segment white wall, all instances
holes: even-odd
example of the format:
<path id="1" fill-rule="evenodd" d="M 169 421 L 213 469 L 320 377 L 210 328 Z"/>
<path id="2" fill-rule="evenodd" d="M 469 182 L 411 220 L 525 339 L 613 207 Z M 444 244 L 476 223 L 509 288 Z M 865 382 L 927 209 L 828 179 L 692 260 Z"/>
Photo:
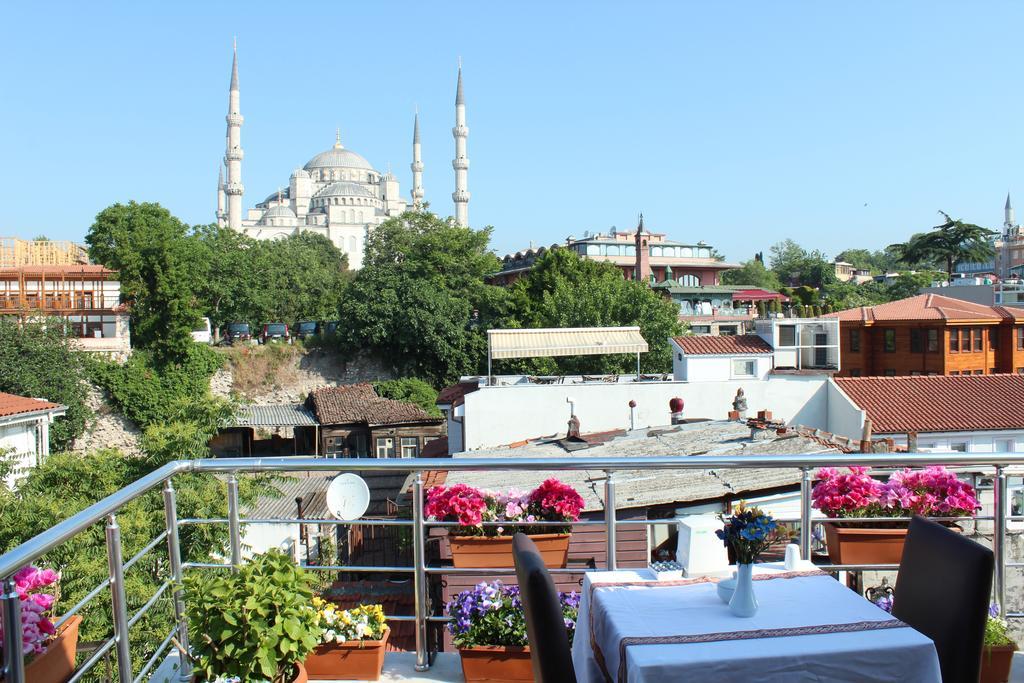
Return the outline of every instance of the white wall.
<path id="1" fill-rule="evenodd" d="M 4 453 L 6 457 L 13 460 L 14 468 L 7 479 L 1 483 L 12 489 L 17 481 L 26 474 L 28 469 L 36 465 L 39 451 L 37 441 L 37 420 L 33 419 L 0 425 L 0 453 Z"/>
<path id="2" fill-rule="evenodd" d="M 828 412 L 827 421 L 828 426 L 827 431 L 859 441 L 863 433 L 865 414 L 830 378 L 827 384 L 827 390 L 828 394 L 827 407 Z"/>
<path id="3" fill-rule="evenodd" d="M 570 412 L 567 396 L 573 398 L 583 433 L 629 428 L 629 400 L 635 400 L 638 405 L 638 428 L 670 423 L 669 400 L 676 396 L 685 401 L 684 416 L 690 418 L 726 419 L 738 387 L 743 388 L 748 401 L 749 415 L 760 409 L 769 409 L 777 419 L 823 429 L 828 429 L 828 399 L 827 378 L 823 376 L 772 376 L 767 381 L 747 380 L 709 382 L 678 382 L 594 384 L 528 385 L 483 387 L 465 396 L 465 450 L 502 446 L 521 440 L 566 433 Z"/>
<path id="4" fill-rule="evenodd" d="M 974 453 L 1017 452 L 1024 452 L 1024 428 L 1017 430 L 993 431 L 918 433 L 918 448 L 922 451 L 944 452 L 952 450 L 953 444 L 966 444 L 966 452 Z M 876 438 L 883 436 L 892 438 L 896 444 L 906 445 L 906 434 L 876 434 Z"/>

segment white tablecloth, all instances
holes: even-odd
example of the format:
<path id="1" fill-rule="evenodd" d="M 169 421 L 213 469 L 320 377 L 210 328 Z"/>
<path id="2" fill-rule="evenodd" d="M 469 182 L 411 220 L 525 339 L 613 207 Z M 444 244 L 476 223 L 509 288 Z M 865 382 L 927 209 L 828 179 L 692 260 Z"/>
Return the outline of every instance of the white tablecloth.
<path id="1" fill-rule="evenodd" d="M 595 637 L 613 681 L 619 673 L 619 645 L 623 637 L 660 637 L 889 620 L 890 616 L 827 575 L 754 581 L 754 590 L 761 608 L 753 618 L 736 618 L 717 597 L 715 583 L 660 587 L 650 570 L 623 570 L 612 572 L 589 572 L 585 578 L 572 653 L 578 681 L 598 683 L 606 680 L 591 644 L 590 621 L 593 613 Z M 626 647 L 626 682 L 637 682 L 796 682 L 935 683 L 941 680 L 936 652 L 930 639 L 908 627 L 698 643 L 645 644 Z M 781 565 L 758 565 L 756 573 L 782 572 Z M 599 586 L 606 583 L 651 582 L 648 586 Z"/>

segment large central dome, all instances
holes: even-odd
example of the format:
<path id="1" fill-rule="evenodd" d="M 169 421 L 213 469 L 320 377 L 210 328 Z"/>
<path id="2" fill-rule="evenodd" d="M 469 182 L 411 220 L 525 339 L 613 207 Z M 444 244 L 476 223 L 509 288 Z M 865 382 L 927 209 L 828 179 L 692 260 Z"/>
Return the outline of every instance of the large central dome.
<path id="1" fill-rule="evenodd" d="M 318 154 L 305 164 L 303 168 L 308 171 L 326 168 L 354 168 L 368 170 L 374 170 L 372 166 L 368 161 L 358 154 L 341 146 L 339 142 L 334 147 Z"/>

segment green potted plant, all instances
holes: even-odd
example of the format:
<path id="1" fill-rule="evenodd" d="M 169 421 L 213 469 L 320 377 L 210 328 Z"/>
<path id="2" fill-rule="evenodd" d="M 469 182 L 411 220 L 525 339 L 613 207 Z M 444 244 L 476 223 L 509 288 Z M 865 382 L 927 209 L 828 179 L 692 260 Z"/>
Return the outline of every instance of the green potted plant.
<path id="1" fill-rule="evenodd" d="M 254 557 L 235 572 L 188 577 L 185 584 L 190 606 L 189 610 L 192 639 L 195 681 L 213 681 L 236 677 L 248 682 L 264 680 L 274 683 L 303 683 L 308 680 L 303 663 L 310 652 L 319 644 L 323 630 L 318 613 L 312 606 L 314 577 L 294 563 L 290 556 L 277 549 Z"/>
<path id="2" fill-rule="evenodd" d="M 999 617 L 999 605 L 993 604 L 990 608 L 990 615 L 986 623 L 980 683 L 1007 683 L 1010 678 L 1014 652 L 1018 649 L 1015 643 L 1009 636 L 1007 621 Z"/>
<path id="3" fill-rule="evenodd" d="M 524 611 L 518 586 L 505 586 L 499 581 L 479 583 L 474 589 L 461 592 L 446 605 L 446 613 L 450 618 L 447 627 L 452 636 L 453 643 L 459 652 L 465 681 L 469 683 L 524 683 L 534 681 Z M 574 634 L 580 599 L 579 593 L 559 593 L 570 645 Z"/>
<path id="4" fill-rule="evenodd" d="M 319 622 L 323 629 L 320 642 L 304 663 L 309 680 L 379 680 L 384 661 L 386 646 L 390 630 L 386 623 L 382 605 L 360 605 L 352 609 L 339 609 L 335 604 L 315 596 L 312 603 L 319 616 Z"/>

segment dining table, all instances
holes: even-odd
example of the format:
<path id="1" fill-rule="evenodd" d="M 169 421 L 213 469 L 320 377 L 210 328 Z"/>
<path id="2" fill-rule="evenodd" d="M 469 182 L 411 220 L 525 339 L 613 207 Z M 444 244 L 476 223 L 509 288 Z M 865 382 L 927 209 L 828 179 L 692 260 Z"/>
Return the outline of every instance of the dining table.
<path id="1" fill-rule="evenodd" d="M 585 576 L 572 648 L 573 663 L 579 683 L 700 682 L 774 682 L 939 683 L 942 677 L 933 641 L 805 561 L 799 567 L 787 569 L 782 563 L 762 563 L 754 565 L 753 586 L 759 608 L 752 617 L 736 617 L 718 595 L 716 576 L 665 578 L 648 569 L 587 572 Z"/>

